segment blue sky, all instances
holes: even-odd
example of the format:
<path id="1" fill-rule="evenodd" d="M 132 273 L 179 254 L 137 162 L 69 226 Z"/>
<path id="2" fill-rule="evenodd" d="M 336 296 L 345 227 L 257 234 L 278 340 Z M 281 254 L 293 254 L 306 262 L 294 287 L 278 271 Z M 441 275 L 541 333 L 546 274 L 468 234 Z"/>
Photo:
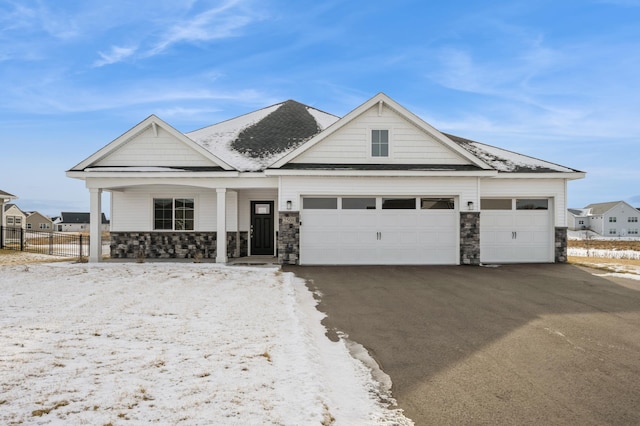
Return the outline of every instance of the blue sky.
<path id="1" fill-rule="evenodd" d="M 582 207 L 592 202 L 625 200 L 640 207 L 640 0 L 415 1 L 279 0 L 214 1 L 202 0 L 80 0 L 0 0 L 0 189 L 19 195 L 18 206 L 56 216 L 61 211 L 89 211 L 89 194 L 82 181 L 67 178 L 63 173 L 153 113 L 184 133 L 291 98 L 339 116 L 345 114 L 379 92 L 384 92 L 438 129 L 588 172 L 585 180 L 569 182 L 569 206 Z"/>

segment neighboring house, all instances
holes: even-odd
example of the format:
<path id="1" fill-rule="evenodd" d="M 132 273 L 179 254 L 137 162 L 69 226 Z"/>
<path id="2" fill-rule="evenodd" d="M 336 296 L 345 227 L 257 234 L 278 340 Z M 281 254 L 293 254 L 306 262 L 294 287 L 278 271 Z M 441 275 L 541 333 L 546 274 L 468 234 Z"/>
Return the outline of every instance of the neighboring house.
<path id="1" fill-rule="evenodd" d="M 100 217 L 103 190 L 111 194 L 111 257 L 192 257 L 198 254 L 225 263 L 229 257 L 256 255 L 278 256 L 282 264 L 463 264 L 566 261 L 567 219 L 567 181 L 585 177 L 583 172 L 438 131 L 381 92 L 341 118 L 291 100 L 185 134 L 152 115 L 68 171 L 67 176 L 84 180 L 90 193 L 91 219 Z M 97 219 L 91 223 L 91 253 L 100 253 L 100 234 Z M 100 256 L 92 255 L 90 261 L 98 261 Z"/>
<path id="2" fill-rule="evenodd" d="M 587 228 L 603 236 L 640 236 L 640 211 L 624 201 L 615 201 L 613 202 L 597 203 L 591 204 L 582 209 L 587 212 L 588 222 Z"/>
<path id="3" fill-rule="evenodd" d="M 17 205 L 13 204 L 5 204 L 4 209 L 3 222 L 4 220 L 3 226 L 8 227 L 21 228 L 26 229 L 26 222 L 27 214 L 20 209 Z"/>
<path id="4" fill-rule="evenodd" d="M 89 231 L 90 227 L 90 213 L 86 212 L 62 212 L 60 217 L 55 219 L 55 229 L 59 232 L 78 232 Z M 100 230 L 105 231 L 109 230 L 109 222 L 103 212 L 101 215 L 101 221 Z"/>
<path id="5" fill-rule="evenodd" d="M 2 190 L 0 190 L 0 226 L 4 226 L 4 207 L 5 203 L 9 202 L 12 200 L 18 198 L 14 195 L 9 193 Z"/>
<path id="6" fill-rule="evenodd" d="M 16 196 L 7 192 L 0 190 L 0 227 L 4 227 L 5 223 L 4 216 L 5 204 L 10 201 L 17 198 Z M 3 231 L 0 235 L 0 247 L 4 247 L 5 243 L 5 237 Z"/>
<path id="7" fill-rule="evenodd" d="M 568 229 L 573 230 L 586 230 L 590 228 L 590 224 L 589 209 L 577 209 L 569 208 L 568 211 Z"/>
<path id="8" fill-rule="evenodd" d="M 46 231 L 50 232 L 53 231 L 53 221 L 48 217 L 36 211 L 32 212 L 28 212 L 26 220 L 26 229 L 30 230 L 39 231 Z"/>

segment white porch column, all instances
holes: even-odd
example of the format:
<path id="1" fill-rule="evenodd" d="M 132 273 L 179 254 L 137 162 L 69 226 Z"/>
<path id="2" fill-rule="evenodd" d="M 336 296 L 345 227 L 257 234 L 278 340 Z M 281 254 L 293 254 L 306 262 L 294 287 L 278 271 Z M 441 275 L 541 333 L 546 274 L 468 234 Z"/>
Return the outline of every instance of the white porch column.
<path id="1" fill-rule="evenodd" d="M 96 188 L 90 188 L 90 249 L 89 262 L 101 262 L 101 256 L 102 244 L 101 237 L 102 214 L 101 207 L 102 189 Z"/>
<path id="2" fill-rule="evenodd" d="M 217 234 L 216 241 L 217 245 L 216 256 L 216 263 L 227 263 L 227 247 L 226 224 L 226 188 L 216 188 L 217 196 Z"/>

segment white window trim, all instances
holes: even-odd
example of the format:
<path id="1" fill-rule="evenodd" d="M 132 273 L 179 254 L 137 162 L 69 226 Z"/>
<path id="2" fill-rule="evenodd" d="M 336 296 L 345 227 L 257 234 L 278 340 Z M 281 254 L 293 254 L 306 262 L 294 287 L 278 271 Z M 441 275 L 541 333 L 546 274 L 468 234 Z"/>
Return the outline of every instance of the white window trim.
<path id="1" fill-rule="evenodd" d="M 149 200 L 150 208 L 149 216 L 150 224 L 150 232 L 197 232 L 199 228 L 198 211 L 198 197 L 194 194 L 174 194 L 169 195 L 167 194 L 151 194 L 150 201 Z M 193 199 L 194 203 L 194 230 L 175 230 L 175 199 Z M 154 199 L 158 199 L 160 198 L 173 199 L 172 216 L 172 229 L 155 229 L 155 208 Z"/>
<path id="2" fill-rule="evenodd" d="M 368 153 L 368 157 L 373 160 L 388 159 L 393 159 L 393 133 L 392 128 L 384 126 L 375 127 L 369 127 L 367 131 L 367 139 L 368 143 L 367 145 Z M 373 136 L 372 132 L 376 130 L 385 131 L 389 132 L 388 133 L 388 156 L 374 156 L 372 153 Z"/>

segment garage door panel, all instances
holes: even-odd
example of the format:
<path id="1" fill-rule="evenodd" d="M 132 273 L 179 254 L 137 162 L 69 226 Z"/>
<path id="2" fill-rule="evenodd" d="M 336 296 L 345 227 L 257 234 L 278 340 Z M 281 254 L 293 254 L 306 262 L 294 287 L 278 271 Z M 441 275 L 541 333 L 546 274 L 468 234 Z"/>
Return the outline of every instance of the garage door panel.
<path id="1" fill-rule="evenodd" d="M 458 264 L 459 215 L 456 210 L 436 211 L 418 209 L 370 210 L 338 208 L 334 210 L 301 210 L 300 258 L 301 264 Z"/>
<path id="2" fill-rule="evenodd" d="M 535 262 L 546 262 L 553 261 L 551 219 L 549 210 L 540 211 L 522 210 L 485 210 L 481 212 L 480 229 L 481 263 Z"/>

